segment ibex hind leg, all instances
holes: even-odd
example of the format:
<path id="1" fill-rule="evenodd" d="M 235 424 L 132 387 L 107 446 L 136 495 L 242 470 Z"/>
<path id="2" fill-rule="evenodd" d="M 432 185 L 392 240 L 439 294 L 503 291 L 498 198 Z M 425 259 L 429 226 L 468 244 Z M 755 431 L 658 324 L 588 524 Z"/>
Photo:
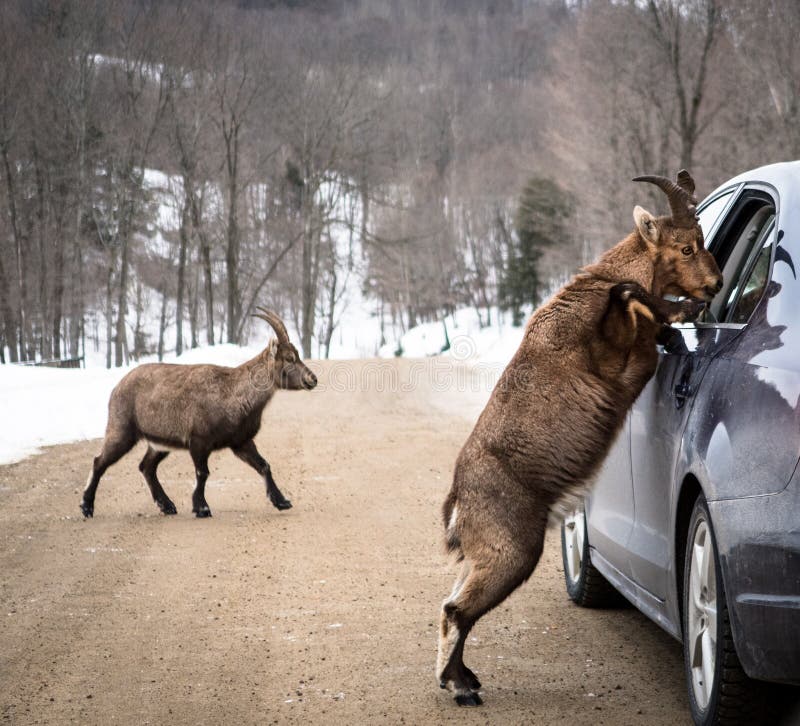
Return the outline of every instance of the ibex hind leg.
<path id="1" fill-rule="evenodd" d="M 476 691 L 481 687 L 477 677 L 463 662 L 463 650 L 467 635 L 479 618 L 502 602 L 531 575 L 541 555 L 544 538 L 544 526 L 535 534 L 536 541 L 523 543 L 500 552 L 488 546 L 482 551 L 480 558 L 466 558 L 462 574 L 463 582 L 457 582 L 452 595 L 444 603 L 442 608 L 437 673 L 441 686 L 451 689 L 458 705 L 473 706 L 480 705 L 482 701 Z"/>
<path id="2" fill-rule="evenodd" d="M 151 492 L 153 499 L 161 511 L 166 515 L 172 515 L 177 514 L 177 509 L 164 490 L 157 477 L 157 468 L 162 461 L 168 456 L 169 452 L 156 450 L 151 446 L 149 446 L 139 466 L 140 471 L 142 472 Z"/>
<path id="3" fill-rule="evenodd" d="M 100 454 L 93 460 L 93 467 L 86 487 L 84 491 L 80 507 L 84 517 L 89 518 L 93 516 L 95 496 L 101 478 L 107 469 L 132 449 L 136 442 L 136 436 L 130 432 L 107 432 Z"/>
<path id="4" fill-rule="evenodd" d="M 211 511 L 206 501 L 204 492 L 206 481 L 209 475 L 208 464 L 208 453 L 203 451 L 190 451 L 191 456 L 195 467 L 196 477 L 196 485 L 192 497 L 193 512 L 197 518 L 207 518 L 212 516 Z"/>

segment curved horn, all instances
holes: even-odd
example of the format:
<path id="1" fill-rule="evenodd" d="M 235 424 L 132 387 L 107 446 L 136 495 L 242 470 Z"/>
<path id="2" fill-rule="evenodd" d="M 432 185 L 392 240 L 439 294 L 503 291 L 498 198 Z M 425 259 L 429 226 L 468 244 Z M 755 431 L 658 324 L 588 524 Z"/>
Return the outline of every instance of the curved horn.
<path id="1" fill-rule="evenodd" d="M 685 190 L 689 195 L 693 204 L 697 204 L 697 200 L 694 194 L 695 190 L 695 183 L 691 175 L 686 169 L 682 169 L 678 173 L 676 178 L 678 186 Z"/>
<path id="2" fill-rule="evenodd" d="M 283 343 L 289 343 L 289 337 L 286 329 L 283 323 L 277 314 L 274 312 L 265 308 L 257 307 L 260 312 L 253 314 L 253 317 L 257 317 L 262 319 L 269 323 L 277 335 L 279 341 Z"/>
<path id="3" fill-rule="evenodd" d="M 632 180 L 636 182 L 649 182 L 659 187 L 667 196 L 670 205 L 672 219 L 675 224 L 685 227 L 692 227 L 696 225 L 695 206 L 695 200 L 692 194 L 688 189 L 689 184 L 694 189 L 694 183 L 688 172 L 682 170 L 678 175 L 679 184 L 674 182 L 663 176 L 651 175 L 638 176 Z"/>

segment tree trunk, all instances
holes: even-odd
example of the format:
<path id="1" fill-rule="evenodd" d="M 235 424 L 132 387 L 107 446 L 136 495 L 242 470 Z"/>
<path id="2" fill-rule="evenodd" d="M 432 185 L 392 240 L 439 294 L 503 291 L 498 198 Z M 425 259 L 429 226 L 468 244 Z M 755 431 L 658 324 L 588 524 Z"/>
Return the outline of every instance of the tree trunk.
<path id="1" fill-rule="evenodd" d="M 45 214 L 46 196 L 45 181 L 36 144 L 34 143 L 31 150 L 33 160 L 37 202 L 36 207 L 36 218 L 38 235 L 39 257 L 39 269 L 37 273 L 39 277 L 38 303 L 39 311 L 39 347 L 41 358 L 45 359 L 49 355 L 50 347 L 48 339 L 47 312 L 48 306 L 47 302 L 48 260 L 47 239 L 45 222 L 46 212 Z"/>
<path id="2" fill-rule="evenodd" d="M 162 296 L 162 300 L 160 316 L 158 344 L 157 351 L 158 360 L 160 363 L 163 359 L 164 353 L 164 346 L 166 323 L 167 297 L 166 290 L 166 285 L 164 285 L 161 292 Z"/>
<path id="3" fill-rule="evenodd" d="M 194 272 L 194 278 L 190 293 L 189 318 L 190 325 L 191 349 L 197 348 L 199 344 L 198 339 L 198 311 L 199 303 L 198 299 L 199 281 L 199 271 L 195 265 Z"/>
<path id="4" fill-rule="evenodd" d="M 127 346 L 126 320 L 127 304 L 128 266 L 128 243 L 127 232 L 120 239 L 120 265 L 117 304 L 117 316 L 115 340 L 115 367 L 122 367 L 125 363 L 125 350 Z"/>
<path id="5" fill-rule="evenodd" d="M 329 291 L 329 301 L 327 314 L 325 340 L 324 341 L 325 359 L 330 358 L 330 350 L 333 332 L 334 332 L 334 321 L 336 298 L 338 280 L 336 271 L 335 260 L 331 271 L 331 283 Z"/>
<path id="6" fill-rule="evenodd" d="M 81 348 L 81 338 L 84 334 L 85 327 L 84 322 L 84 275 L 82 251 L 81 245 L 77 244 L 74 250 L 74 273 L 77 278 L 77 292 L 74 285 L 70 285 L 71 311 L 70 315 L 69 336 L 65 344 L 69 344 L 69 356 L 74 357 L 79 357 Z M 85 343 L 82 348 L 85 350 Z"/>
<path id="7" fill-rule="evenodd" d="M 214 330 L 213 279 L 212 274 L 210 245 L 202 227 L 202 212 L 197 198 L 193 190 L 190 195 L 193 230 L 197 233 L 200 243 L 201 264 L 203 271 L 205 308 L 206 312 L 206 338 L 207 344 L 212 347 L 215 343 Z"/>
<path id="8" fill-rule="evenodd" d="M 314 220 L 315 208 L 314 192 L 308 189 L 308 184 L 304 191 L 301 209 L 303 220 L 302 275 L 301 326 L 301 344 L 304 357 L 312 357 L 311 344 L 314 330 L 319 269 L 319 244 L 321 232 L 317 227 Z"/>
<path id="9" fill-rule="evenodd" d="M 8 297 L 8 281 L 3 263 L 3 257 L 0 253 L 0 315 L 2 315 L 3 334 L 0 343 L 0 355 L 2 355 L 2 362 L 5 363 L 5 356 L 2 349 L 7 345 L 9 349 L 9 357 L 11 362 L 18 362 L 17 350 L 15 343 L 15 335 L 13 321 L 13 314 Z"/>
<path id="10" fill-rule="evenodd" d="M 210 255 L 210 247 L 204 240 L 202 248 L 202 262 L 204 278 L 204 287 L 206 310 L 206 332 L 207 344 L 212 347 L 215 343 L 214 328 L 214 313 L 213 290 L 213 282 Z"/>
<path id="11" fill-rule="evenodd" d="M 240 306 L 238 283 L 239 259 L 239 250 L 240 244 L 237 214 L 238 188 L 238 127 L 233 125 L 229 134 L 226 139 L 228 181 L 229 185 L 226 260 L 227 284 L 227 342 L 236 344 L 236 332 L 238 328 Z"/>
<path id="12" fill-rule="evenodd" d="M 115 256 L 114 251 L 110 249 L 108 252 L 109 256 L 107 272 L 106 291 L 106 366 L 109 370 L 112 366 L 113 321 L 113 285 Z"/>
<path id="13" fill-rule="evenodd" d="M 189 209 L 190 205 L 187 191 L 186 178 L 184 178 L 184 197 L 179 234 L 179 254 L 176 301 L 176 356 L 181 356 L 183 349 L 183 315 L 186 280 L 186 268 L 188 245 Z"/>
<path id="14" fill-rule="evenodd" d="M 3 145 L 2 152 L 7 188 L 10 220 L 15 249 L 15 258 L 19 295 L 17 303 L 17 326 L 16 335 L 17 339 L 15 343 L 18 347 L 20 357 L 25 360 L 26 354 L 26 315 L 27 293 L 26 269 L 23 246 L 19 229 L 14 188 L 14 182 L 7 147 Z"/>
<path id="15" fill-rule="evenodd" d="M 64 283 L 64 244 L 62 235 L 56 233 L 53 266 L 53 309 L 51 321 L 52 353 L 53 357 L 57 359 L 61 357 L 61 349 L 60 345 L 61 335 L 61 326 L 63 313 Z"/>

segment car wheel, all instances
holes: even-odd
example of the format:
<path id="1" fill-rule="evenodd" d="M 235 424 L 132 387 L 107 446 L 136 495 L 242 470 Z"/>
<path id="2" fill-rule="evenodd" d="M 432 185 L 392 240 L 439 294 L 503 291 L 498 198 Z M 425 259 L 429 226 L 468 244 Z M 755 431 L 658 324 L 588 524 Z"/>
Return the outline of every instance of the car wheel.
<path id="1" fill-rule="evenodd" d="M 562 556 L 567 594 L 574 602 L 584 607 L 602 607 L 619 604 L 623 598 L 592 564 L 590 559 L 585 510 L 581 507 L 563 519 L 561 528 Z"/>
<path id="2" fill-rule="evenodd" d="M 765 685 L 747 677 L 736 654 L 726 602 L 713 528 L 705 500 L 701 495 L 696 501 L 688 529 L 684 566 L 683 605 L 683 631 L 684 661 L 690 708 L 695 724 L 706 726 L 712 724 L 755 724 L 764 713 Z"/>

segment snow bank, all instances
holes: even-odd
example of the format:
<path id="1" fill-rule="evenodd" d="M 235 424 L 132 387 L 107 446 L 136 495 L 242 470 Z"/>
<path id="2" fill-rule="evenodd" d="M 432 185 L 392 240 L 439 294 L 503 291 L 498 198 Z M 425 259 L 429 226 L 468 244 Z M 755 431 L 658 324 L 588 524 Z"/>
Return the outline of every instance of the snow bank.
<path id="1" fill-rule="evenodd" d="M 0 364 L 0 464 L 9 463 L 39 452 L 37 447 L 95 438 L 103 435 L 109 394 L 121 377 L 126 373 L 127 369 L 111 369 L 65 370 Z"/>
<path id="2" fill-rule="evenodd" d="M 11 463 L 38 452 L 39 447 L 102 437 L 105 430 L 108 400 L 113 387 L 131 368 L 108 369 L 103 368 L 65 369 L 11 365 L 0 365 L 0 464 Z M 169 355 L 164 361 L 183 364 L 200 363 L 235 366 L 255 356 L 262 348 L 225 344 L 207 348 L 200 348 L 186 352 L 179 359 Z"/>
<path id="3" fill-rule="evenodd" d="M 102 437 L 106 424 L 108 399 L 113 387 L 131 368 L 106 369 L 101 367 L 103 358 L 100 354 L 91 360 L 96 366 L 83 369 L 59 369 L 0 364 L 0 464 L 11 463 L 38 452 L 39 447 Z M 473 309 L 460 309 L 443 321 L 422 324 L 410 330 L 397 341 L 386 344 L 379 350 L 382 357 L 393 357 L 400 343 L 405 357 L 425 357 L 438 354 L 475 366 L 492 383 L 518 347 L 523 331 L 492 311 L 493 325 L 481 327 L 477 314 Z M 369 357 L 374 355 L 380 330 L 378 319 L 364 306 L 354 305 L 343 314 L 341 333 L 335 333 L 331 349 L 332 357 L 345 358 Z M 183 364 L 205 363 L 236 366 L 255 356 L 263 349 L 262 345 L 244 346 L 222 344 L 185 351 L 178 359 L 173 354 L 165 357 L 165 361 Z M 492 384 L 488 383 L 481 388 L 483 398 L 489 394 Z M 450 349 L 442 353 L 447 338 L 450 343 Z M 139 362 L 154 362 L 154 356 Z M 264 333 L 264 342 L 272 335 Z"/>
<path id="4" fill-rule="evenodd" d="M 421 324 L 412 328 L 397 340 L 388 343 L 380 348 L 379 357 L 393 357 L 399 354 L 405 357 L 427 357 L 441 354 L 464 362 L 506 365 L 520 344 L 525 326 L 515 327 L 510 324 L 510 317 L 495 309 L 491 311 L 492 325 L 485 325 L 473 308 L 463 308 L 441 321 Z"/>

